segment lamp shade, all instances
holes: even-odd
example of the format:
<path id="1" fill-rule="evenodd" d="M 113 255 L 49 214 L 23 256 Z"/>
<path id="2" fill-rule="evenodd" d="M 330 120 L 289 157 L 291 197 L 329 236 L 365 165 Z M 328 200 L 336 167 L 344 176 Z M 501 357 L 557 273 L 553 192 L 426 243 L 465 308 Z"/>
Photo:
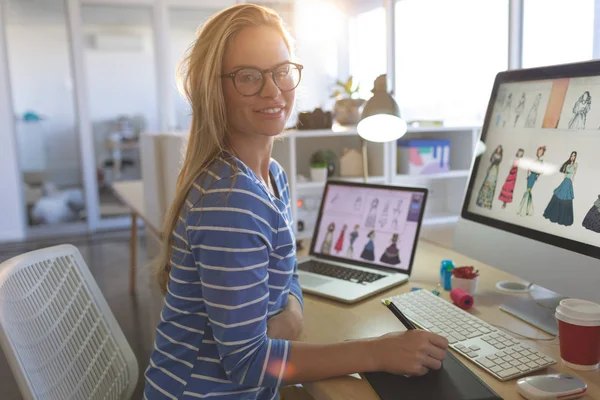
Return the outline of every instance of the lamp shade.
<path id="1" fill-rule="evenodd" d="M 358 133 L 363 139 L 373 142 L 386 142 L 396 140 L 404 135 L 407 130 L 407 124 L 401 117 L 399 106 L 387 90 L 386 75 L 380 75 L 375 81 L 373 92 L 373 96 L 368 100 L 363 109 L 360 120 L 357 126 Z"/>

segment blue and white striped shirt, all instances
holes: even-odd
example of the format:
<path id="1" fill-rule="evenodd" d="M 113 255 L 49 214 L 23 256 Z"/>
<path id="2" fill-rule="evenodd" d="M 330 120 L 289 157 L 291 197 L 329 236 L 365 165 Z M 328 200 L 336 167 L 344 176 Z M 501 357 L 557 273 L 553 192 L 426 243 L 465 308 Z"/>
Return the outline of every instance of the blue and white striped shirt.
<path id="1" fill-rule="evenodd" d="M 170 280 L 146 377 L 145 396 L 148 400 L 214 398 L 221 400 L 236 399 L 278 399 L 278 387 L 284 385 L 284 375 L 290 351 L 290 341 L 268 338 L 267 333 L 267 319 L 283 310 L 291 293 L 303 304 L 302 295 L 296 272 L 296 250 L 287 178 L 283 168 L 272 159 L 269 169 L 280 198 L 274 196 L 252 170 L 235 157 L 225 152 L 213 162 L 206 173 L 197 179 L 188 196 L 178 224 L 173 233 Z"/>

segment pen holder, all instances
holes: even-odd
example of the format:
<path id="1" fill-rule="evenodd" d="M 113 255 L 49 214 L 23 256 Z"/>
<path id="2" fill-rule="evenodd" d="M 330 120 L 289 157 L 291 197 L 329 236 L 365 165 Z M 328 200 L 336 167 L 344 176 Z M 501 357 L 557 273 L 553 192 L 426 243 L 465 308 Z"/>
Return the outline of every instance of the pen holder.
<path id="1" fill-rule="evenodd" d="M 458 288 L 462 289 L 466 292 L 472 296 L 475 296 L 476 288 L 477 288 L 478 276 L 472 279 L 458 278 L 452 275 L 451 280 L 451 286 L 454 290 L 454 288 Z"/>

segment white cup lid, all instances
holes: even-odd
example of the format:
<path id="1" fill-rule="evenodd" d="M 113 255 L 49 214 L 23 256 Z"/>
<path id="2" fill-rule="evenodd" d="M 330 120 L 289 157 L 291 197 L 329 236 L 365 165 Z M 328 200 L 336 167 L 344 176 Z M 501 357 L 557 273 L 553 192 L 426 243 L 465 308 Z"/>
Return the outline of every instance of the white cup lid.
<path id="1" fill-rule="evenodd" d="M 556 310 L 555 316 L 558 319 L 568 323 L 584 326 L 600 326 L 600 305 L 589 301 L 577 299 L 563 299 L 560 303 Z"/>

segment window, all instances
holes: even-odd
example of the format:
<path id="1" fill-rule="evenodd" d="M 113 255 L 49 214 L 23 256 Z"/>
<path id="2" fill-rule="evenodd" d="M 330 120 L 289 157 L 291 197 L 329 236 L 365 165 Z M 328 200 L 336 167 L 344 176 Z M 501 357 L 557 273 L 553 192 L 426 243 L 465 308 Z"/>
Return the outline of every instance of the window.
<path id="1" fill-rule="evenodd" d="M 523 33 L 523 68 L 535 67 L 547 65 L 560 64 L 588 60 L 593 58 L 594 18 L 595 7 L 594 0 L 573 0 L 557 2 L 550 2 L 546 0 L 524 0 Z"/>
<path id="2" fill-rule="evenodd" d="M 290 21 L 283 21 L 294 29 L 298 60 L 304 67 L 300 84 L 296 92 L 297 105 L 295 110 L 302 111 L 313 111 L 315 107 L 320 107 L 327 111 L 327 105 L 331 100 L 329 96 L 336 79 L 345 78 L 339 76 L 339 44 L 343 34 L 343 15 L 339 6 L 330 1 L 314 0 L 303 0 L 296 3 L 293 19 L 288 17 Z M 295 123 L 293 115 L 288 124 Z M 290 14 L 281 13 L 283 18 Z"/>
<path id="3" fill-rule="evenodd" d="M 350 67 L 350 73 L 353 77 L 353 82 L 358 83 L 360 87 L 359 97 L 367 99 L 371 97 L 374 81 L 379 75 L 386 73 L 386 17 L 384 8 L 381 6 L 358 14 L 350 20 L 349 33 L 349 37 L 350 49 L 349 53 Z"/>
<path id="4" fill-rule="evenodd" d="M 188 130 L 191 124 L 191 108 L 183 93 L 180 92 L 178 86 L 178 80 L 182 78 L 179 74 L 179 67 L 180 63 L 187 54 L 188 50 L 194 43 L 199 29 L 210 16 L 220 10 L 214 9 L 181 9 L 178 8 L 169 10 L 169 21 L 170 31 L 169 44 L 170 50 L 169 69 L 169 73 L 168 77 L 174 101 L 174 113 L 170 116 L 169 127 L 178 130 Z"/>
<path id="5" fill-rule="evenodd" d="M 111 183 L 118 181 L 137 180 L 141 178 L 141 158 L 138 139 L 142 132 L 158 130 L 158 97 L 156 89 L 155 51 L 153 29 L 153 15 L 151 6 L 141 5 L 83 4 L 81 8 L 82 31 L 84 41 L 83 58 L 94 147 L 94 158 L 101 173 L 97 173 L 100 216 L 104 221 L 129 214 L 129 210 L 108 188 Z"/>
<path id="6" fill-rule="evenodd" d="M 84 191 L 79 143 L 80 137 L 76 119 L 67 25 L 67 16 L 63 1 L 55 0 L 40 2 L 29 2 L 17 0 L 8 0 L 6 4 L 6 25 L 1 26 L 0 30 L 6 29 L 7 53 L 15 121 L 15 134 L 21 178 L 25 195 L 28 225 L 33 228 L 41 228 L 45 225 L 54 225 L 47 232 L 55 233 L 56 226 L 65 223 L 76 223 L 85 221 Z"/>
<path id="7" fill-rule="evenodd" d="M 448 124 L 480 123 L 484 117 L 495 76 L 500 71 L 508 69 L 508 0 L 400 0 L 396 5 L 396 88 L 395 95 L 407 120 L 424 119 L 444 120 Z"/>

